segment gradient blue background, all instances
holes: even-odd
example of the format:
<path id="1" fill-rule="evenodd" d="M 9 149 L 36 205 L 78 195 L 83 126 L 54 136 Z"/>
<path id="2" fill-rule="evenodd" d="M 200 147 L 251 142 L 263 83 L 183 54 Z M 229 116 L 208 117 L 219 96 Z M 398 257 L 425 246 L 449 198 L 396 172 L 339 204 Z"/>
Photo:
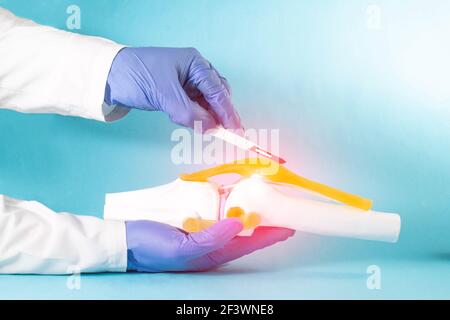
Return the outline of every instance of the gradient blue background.
<path id="1" fill-rule="evenodd" d="M 82 275 L 82 290 L 67 290 L 65 277 L 27 276 L 0 276 L 0 298 L 323 298 L 450 298 L 450 75 L 450 5 L 449 1 L 327 0 L 314 1 L 286 0 L 207 1 L 91 0 L 82 1 L 48 0 L 0 0 L 0 4 L 17 14 L 59 28 L 66 28 L 66 8 L 73 3 L 81 7 L 82 21 L 81 33 L 103 36 L 127 45 L 195 46 L 228 78 L 234 89 L 234 100 L 247 128 L 281 128 L 282 154 L 288 161 L 288 167 L 306 176 L 374 199 L 376 210 L 400 212 L 404 227 L 397 245 L 329 238 L 300 234 L 290 241 L 238 261 L 218 271 L 202 274 Z M 53 115 L 26 115 L 0 110 L 0 192 L 19 198 L 39 200 L 55 210 L 102 216 L 103 193 L 136 189 L 165 183 L 187 169 L 170 163 L 170 134 L 175 127 L 161 114 L 134 111 L 122 121 L 110 124 Z M 366 268 L 373 264 L 380 266 L 382 274 L 382 290 L 368 290 Z M 367 7 L 374 4 L 381 9 L 380 29 L 370 28 Z"/>

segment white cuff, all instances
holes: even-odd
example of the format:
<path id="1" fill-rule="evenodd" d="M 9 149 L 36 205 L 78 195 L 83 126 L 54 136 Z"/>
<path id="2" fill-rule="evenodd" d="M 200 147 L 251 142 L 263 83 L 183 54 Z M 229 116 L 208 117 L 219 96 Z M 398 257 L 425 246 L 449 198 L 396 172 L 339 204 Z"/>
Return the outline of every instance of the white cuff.
<path id="1" fill-rule="evenodd" d="M 83 108 L 80 110 L 74 110 L 77 116 L 79 116 L 100 121 L 112 121 L 117 120 L 125 116 L 129 111 L 129 109 L 121 106 L 107 106 L 104 102 L 105 90 L 110 69 L 115 57 L 124 46 L 102 39 L 97 42 L 95 38 L 87 37 L 81 38 L 86 41 L 86 46 L 90 46 L 89 50 L 96 50 L 97 54 L 93 56 L 93 57 L 89 64 L 88 69 L 90 74 L 85 86 L 85 94 L 83 98 Z M 76 42 L 77 47 L 81 46 L 79 38 Z"/>
<path id="2" fill-rule="evenodd" d="M 108 252 L 109 259 L 108 264 L 108 272 L 127 272 L 127 252 L 126 235 L 126 231 L 125 222 L 120 221 L 108 220 L 104 220 L 105 226 L 104 238 L 100 240 L 104 242 L 104 248 L 107 248 Z"/>

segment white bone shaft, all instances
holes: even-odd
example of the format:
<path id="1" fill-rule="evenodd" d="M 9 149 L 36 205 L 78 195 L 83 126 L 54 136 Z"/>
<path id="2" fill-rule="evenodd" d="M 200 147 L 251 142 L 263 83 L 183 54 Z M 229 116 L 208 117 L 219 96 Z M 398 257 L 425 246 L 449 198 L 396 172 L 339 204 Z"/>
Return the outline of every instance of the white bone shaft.
<path id="1" fill-rule="evenodd" d="M 172 225 L 181 229 L 186 218 L 199 218 L 211 220 L 217 220 L 220 206 L 220 198 L 217 185 L 209 182 L 189 182 L 178 179 L 171 183 L 157 187 L 128 192 L 107 194 L 105 199 L 104 218 L 114 220 L 151 220 Z"/>
<path id="2" fill-rule="evenodd" d="M 346 206 L 305 199 L 306 198 L 288 196 L 260 179 L 245 179 L 235 186 L 227 200 L 224 212 L 229 208 L 239 206 L 247 212 L 259 213 L 262 218 L 261 225 L 284 227 L 306 232 L 322 235 L 344 237 L 391 242 L 397 242 L 401 223 L 399 214 L 385 213 L 370 211 L 365 211 Z"/>

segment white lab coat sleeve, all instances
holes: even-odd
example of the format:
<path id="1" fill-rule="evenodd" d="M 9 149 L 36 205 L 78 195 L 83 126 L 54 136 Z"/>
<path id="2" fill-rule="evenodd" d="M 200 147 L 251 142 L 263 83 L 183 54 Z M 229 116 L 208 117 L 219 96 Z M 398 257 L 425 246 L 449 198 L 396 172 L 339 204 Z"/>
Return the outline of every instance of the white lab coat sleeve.
<path id="1" fill-rule="evenodd" d="M 76 34 L 37 24 L 29 20 L 18 18 L 8 11 L 0 7 L 0 108 L 5 108 L 27 113 L 55 113 L 63 115 L 75 116 L 102 121 L 112 121 L 123 117 L 130 109 L 118 106 L 108 106 L 103 102 L 108 74 L 114 59 L 123 46 L 102 38 Z"/>
<path id="2" fill-rule="evenodd" d="M 106 221 L 95 217 L 85 216 L 78 216 L 66 213 L 57 214 L 45 206 L 35 201 L 20 201 L 0 195 L 0 273 L 17 274 L 66 274 L 82 272 L 125 272 L 127 267 L 127 252 L 125 223 L 118 221 Z"/>

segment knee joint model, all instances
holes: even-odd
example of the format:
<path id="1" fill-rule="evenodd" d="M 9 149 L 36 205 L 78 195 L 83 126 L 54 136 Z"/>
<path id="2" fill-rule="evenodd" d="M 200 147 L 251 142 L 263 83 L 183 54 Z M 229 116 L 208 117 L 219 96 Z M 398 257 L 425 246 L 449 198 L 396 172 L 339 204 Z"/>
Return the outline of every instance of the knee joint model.
<path id="1" fill-rule="evenodd" d="M 230 163 L 189 174 L 184 174 L 174 181 L 165 185 L 136 191 L 110 194 L 106 195 L 104 215 L 106 219 L 125 220 L 152 220 L 166 223 L 190 232 L 203 230 L 219 220 L 232 217 L 241 219 L 244 225 L 243 235 L 250 235 L 256 226 L 269 226 L 284 227 L 320 235 L 344 237 L 391 242 L 397 242 L 400 232 L 401 222 L 399 214 L 371 211 L 372 201 L 325 185 L 302 177 L 278 164 L 270 163 L 270 171 L 267 160 L 263 161 L 257 158 L 251 158 Z M 226 186 L 211 180 L 213 178 L 225 174 L 238 174 L 242 177 L 235 183 Z M 274 165 L 278 165 L 277 170 L 273 170 Z"/>

